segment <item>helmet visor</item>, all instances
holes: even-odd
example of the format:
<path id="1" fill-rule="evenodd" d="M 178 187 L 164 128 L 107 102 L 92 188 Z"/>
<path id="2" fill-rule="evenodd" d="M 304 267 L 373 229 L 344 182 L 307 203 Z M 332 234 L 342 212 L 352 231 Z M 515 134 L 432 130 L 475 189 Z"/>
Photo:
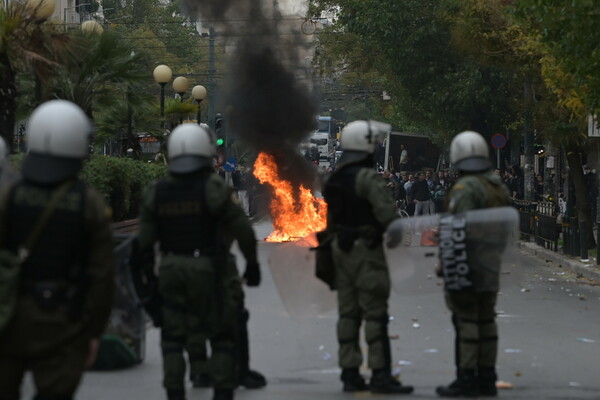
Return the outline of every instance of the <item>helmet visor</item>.
<path id="1" fill-rule="evenodd" d="M 365 160 L 368 157 L 372 157 L 372 154 L 364 151 L 344 150 L 341 156 L 337 162 L 337 166 L 340 167 Z"/>
<path id="2" fill-rule="evenodd" d="M 211 160 L 207 157 L 196 155 L 183 155 L 169 160 L 168 168 L 171 173 L 180 174 L 184 174 L 196 171 L 202 168 L 209 167 L 211 164 Z"/>
<path id="3" fill-rule="evenodd" d="M 31 153 L 30 151 L 26 156 L 23 162 L 22 173 L 25 179 L 43 184 L 51 184 L 58 183 L 72 177 L 76 176 L 82 167 L 82 160 L 78 158 L 57 157 L 45 154 Z"/>
<path id="4" fill-rule="evenodd" d="M 454 164 L 455 168 L 461 171 L 470 172 L 477 172 L 486 171 L 492 168 L 491 162 L 488 158 L 482 157 L 471 157 L 458 161 Z"/>

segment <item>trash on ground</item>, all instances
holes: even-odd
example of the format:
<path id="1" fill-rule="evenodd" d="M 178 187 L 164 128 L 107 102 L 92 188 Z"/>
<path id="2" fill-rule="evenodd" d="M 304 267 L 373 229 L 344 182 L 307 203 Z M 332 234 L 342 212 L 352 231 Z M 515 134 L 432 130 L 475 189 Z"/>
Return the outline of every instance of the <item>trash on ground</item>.
<path id="1" fill-rule="evenodd" d="M 503 351 L 506 353 L 521 353 L 522 351 L 523 350 L 519 349 L 508 348 Z"/>
<path id="2" fill-rule="evenodd" d="M 425 352 L 428 353 L 438 353 L 438 349 L 432 348 L 428 349 L 426 349 Z"/>
<path id="3" fill-rule="evenodd" d="M 496 387 L 499 389 L 511 389 L 514 387 L 512 383 L 504 381 L 497 381 L 496 383 Z"/>
<path id="4" fill-rule="evenodd" d="M 597 342 L 595 340 L 581 337 L 576 339 L 578 340 L 577 341 L 585 343 L 593 343 Z"/>

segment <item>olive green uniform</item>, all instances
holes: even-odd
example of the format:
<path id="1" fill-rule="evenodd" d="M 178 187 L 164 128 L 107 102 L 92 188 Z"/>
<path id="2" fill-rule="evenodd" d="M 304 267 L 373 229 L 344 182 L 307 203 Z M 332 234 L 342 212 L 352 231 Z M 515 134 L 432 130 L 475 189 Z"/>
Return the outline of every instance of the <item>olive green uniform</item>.
<path id="1" fill-rule="evenodd" d="M 328 203 L 328 226 L 327 230 L 336 234 L 333 244 L 333 258 L 336 269 L 335 285 L 338 293 L 338 306 L 339 318 L 337 326 L 337 334 L 339 345 L 339 365 L 344 369 L 359 368 L 363 360 L 359 340 L 359 332 L 363 319 L 365 323 L 365 334 L 368 345 L 368 366 L 372 369 L 390 368 L 391 356 L 388 332 L 388 300 L 390 293 L 390 278 L 383 251 L 381 236 L 386 227 L 396 216 L 394 201 L 384 183 L 373 169 L 361 167 L 356 176 L 353 190 L 355 196 L 365 202 L 365 206 L 371 209 L 371 223 L 350 228 L 337 221 L 332 211 L 336 206 L 335 202 L 344 201 L 327 195 L 332 182 L 327 183 L 324 193 Z M 355 240 L 350 239 L 350 251 L 343 242 L 348 242 L 347 233 L 354 236 Z M 339 169 L 334 175 L 339 173 L 352 165 Z"/>
<path id="2" fill-rule="evenodd" d="M 233 202 L 231 190 L 219 176 L 206 170 L 184 176 L 173 175 L 165 180 L 180 185 L 192 187 L 200 181 L 205 182 L 203 198 L 182 204 L 165 204 L 157 202 L 156 197 L 158 182 L 147 189 L 141 211 L 139 239 L 140 251 L 147 251 L 157 242 L 161 243 L 161 261 L 158 273 L 159 291 L 163 304 L 162 310 L 163 318 L 161 345 L 163 356 L 163 384 L 167 391 L 183 391 L 186 368 L 183 352 L 186 348 L 190 355 L 201 354 L 207 337 L 211 342 L 211 357 L 209 368 L 214 389 L 233 389 L 236 385 L 234 377 L 234 343 L 236 302 L 235 296 L 229 293 L 237 290 L 238 285 L 231 284 L 233 277 L 228 260 L 228 238 L 235 238 L 247 261 L 256 261 L 256 241 L 254 233 L 242 209 Z M 218 245 L 221 249 L 209 249 L 186 254 L 180 254 L 165 251 L 164 244 L 167 238 L 159 228 L 158 214 L 168 218 L 185 217 L 188 212 L 193 213 L 198 206 L 209 211 L 204 217 L 215 221 L 220 232 L 212 232 L 212 237 L 218 236 Z M 192 357 L 191 364 L 203 362 Z"/>
<path id="3" fill-rule="evenodd" d="M 33 247 L 29 258 L 22 266 L 20 288 L 14 317 L 0 334 L 0 400 L 17 400 L 20 396 L 20 387 L 25 371 L 32 371 L 37 391 L 36 399 L 71 399 L 84 372 L 84 364 L 89 352 L 90 340 L 102 334 L 110 314 L 114 290 L 114 246 L 110 225 L 110 211 L 99 193 L 77 181 L 78 189 L 73 187 L 62 197 Z M 0 243 L 3 248 L 10 247 L 8 243 L 18 229 L 31 230 L 48 202 L 54 187 L 38 186 L 26 181 L 11 188 L 6 188 L 0 196 Z M 81 220 L 81 237 L 79 242 L 71 244 L 73 238 L 65 239 L 69 230 L 79 230 L 79 223 L 66 224 L 59 219 L 66 214 Z M 71 254 L 76 254 L 81 263 L 74 269 L 69 270 L 70 280 L 61 275 L 61 266 L 56 260 L 64 259 L 68 262 Z M 13 213 L 19 213 L 19 208 L 35 216 L 30 220 L 16 221 Z M 49 260 L 40 264 L 39 259 Z"/>
<path id="4" fill-rule="evenodd" d="M 478 268 L 478 265 L 469 265 L 476 271 L 475 288 L 471 291 L 452 291 L 446 290 L 446 304 L 452 312 L 453 323 L 456 331 L 456 363 L 458 368 L 465 370 L 490 369 L 495 368 L 497 354 L 498 334 L 497 325 L 495 321 L 495 309 L 499 279 L 500 259 L 491 252 L 482 251 L 481 257 L 474 257 L 470 258 L 472 264 L 486 264 L 486 268 Z M 497 175 L 490 171 L 485 173 L 471 174 L 461 177 L 451 189 L 448 195 L 448 212 L 453 213 L 459 213 L 471 210 L 505 206 L 509 203 L 509 194 L 506 187 Z M 477 243 L 482 244 L 486 238 L 480 237 Z M 497 237 L 490 240 L 497 241 Z M 468 242 L 466 247 L 470 249 Z"/>

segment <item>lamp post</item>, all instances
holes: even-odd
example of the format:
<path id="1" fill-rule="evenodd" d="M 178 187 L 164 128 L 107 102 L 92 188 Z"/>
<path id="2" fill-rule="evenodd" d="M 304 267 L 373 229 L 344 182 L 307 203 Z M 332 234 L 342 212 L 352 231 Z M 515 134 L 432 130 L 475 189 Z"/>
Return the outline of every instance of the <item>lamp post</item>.
<path id="1" fill-rule="evenodd" d="M 162 122 L 161 123 L 162 128 L 164 128 L 164 99 L 165 95 L 164 88 L 166 84 L 171 80 L 172 75 L 172 71 L 168 66 L 164 65 L 158 65 L 153 72 L 153 76 L 156 82 L 161 86 L 160 105 L 160 114 Z"/>
<path id="2" fill-rule="evenodd" d="M 188 89 L 189 87 L 189 83 L 188 79 L 182 76 L 178 76 L 180 77 L 175 78 L 173 82 L 173 87 L 176 92 L 180 96 L 180 100 L 183 101 L 183 97 L 185 93 Z"/>
<path id="3" fill-rule="evenodd" d="M 196 101 L 198 105 L 197 114 L 197 123 L 200 124 L 201 122 L 201 102 L 206 98 L 207 92 L 205 87 L 201 85 L 197 85 L 192 88 L 192 96 Z"/>

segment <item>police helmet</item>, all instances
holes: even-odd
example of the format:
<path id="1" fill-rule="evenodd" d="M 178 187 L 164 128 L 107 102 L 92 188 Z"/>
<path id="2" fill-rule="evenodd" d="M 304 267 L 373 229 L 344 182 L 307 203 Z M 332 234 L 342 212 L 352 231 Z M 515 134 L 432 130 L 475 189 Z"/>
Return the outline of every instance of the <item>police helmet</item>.
<path id="1" fill-rule="evenodd" d="M 369 121 L 359 120 L 352 122 L 345 126 L 342 131 L 340 141 L 343 153 L 337 164 L 344 165 L 358 162 L 371 157 L 374 152 L 376 143 L 379 141 L 381 135 L 391 130 L 391 126 L 377 121 Z"/>
<path id="2" fill-rule="evenodd" d="M 468 172 L 481 172 L 491 169 L 492 165 L 489 159 L 489 151 L 487 143 L 479 133 L 472 131 L 464 131 L 455 136 L 451 143 L 450 150 L 450 161 L 458 170 Z"/>
<path id="3" fill-rule="evenodd" d="M 28 153 L 25 158 L 22 171 L 23 175 L 26 179 L 45 184 L 54 184 L 77 175 L 81 168 L 83 159 L 88 155 L 90 139 L 92 132 L 92 123 L 80 107 L 73 103 L 63 100 L 53 100 L 44 103 L 36 108 L 30 117 L 27 124 Z"/>
<path id="4" fill-rule="evenodd" d="M 216 152 L 215 145 L 208 130 L 202 126 L 192 123 L 185 123 L 175 128 L 169 136 L 167 145 L 169 160 L 168 167 L 171 173 L 182 174 L 189 173 L 211 165 L 212 158 Z"/>

